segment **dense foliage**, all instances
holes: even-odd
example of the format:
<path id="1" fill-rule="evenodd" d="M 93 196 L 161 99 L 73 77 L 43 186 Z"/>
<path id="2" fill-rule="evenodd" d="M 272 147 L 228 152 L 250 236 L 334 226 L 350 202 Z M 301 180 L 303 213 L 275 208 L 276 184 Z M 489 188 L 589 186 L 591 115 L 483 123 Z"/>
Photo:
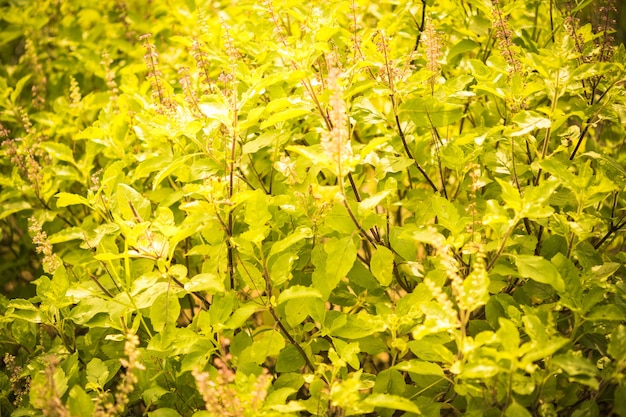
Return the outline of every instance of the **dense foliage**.
<path id="1" fill-rule="evenodd" d="M 0 415 L 91 416 L 239 416 L 312 415 L 626 416 L 626 287 L 624 280 L 626 150 L 625 48 L 615 46 L 612 2 L 501 0 L 344 1 L 244 0 L 233 2 L 10 0 L 0 10 L 0 113 L 2 149 L 0 153 L 1 292 L 0 301 Z"/>

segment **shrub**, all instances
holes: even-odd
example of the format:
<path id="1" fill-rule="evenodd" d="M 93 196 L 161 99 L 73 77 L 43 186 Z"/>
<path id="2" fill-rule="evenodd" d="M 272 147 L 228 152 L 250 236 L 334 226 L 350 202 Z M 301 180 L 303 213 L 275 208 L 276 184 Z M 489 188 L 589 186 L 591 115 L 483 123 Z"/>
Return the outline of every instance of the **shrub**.
<path id="1" fill-rule="evenodd" d="M 577 17 L 592 1 L 568 3 L 515 1 L 325 2 L 318 5 L 286 0 L 206 4 L 155 0 L 143 2 L 10 2 L 2 8 L 2 111 L 1 221 L 3 233 L 0 339 L 6 366 L 0 374 L 0 414 L 57 416 L 126 415 L 172 416 L 345 415 L 626 416 L 626 345 L 624 268 L 625 50 L 613 44 L 613 3 L 598 9 L 593 23 L 582 24 Z"/>

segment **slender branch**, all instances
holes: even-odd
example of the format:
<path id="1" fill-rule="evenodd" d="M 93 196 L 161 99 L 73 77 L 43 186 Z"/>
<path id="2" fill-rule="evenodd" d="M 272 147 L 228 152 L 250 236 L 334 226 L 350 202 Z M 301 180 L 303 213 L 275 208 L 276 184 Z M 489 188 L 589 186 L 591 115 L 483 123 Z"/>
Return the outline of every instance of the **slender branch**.
<path id="1" fill-rule="evenodd" d="M 307 367 L 311 371 L 316 370 L 308 356 L 304 350 L 287 330 L 278 316 L 273 306 L 269 305 L 269 309 L 270 313 L 279 327 L 283 334 L 288 340 L 296 349 L 303 358 L 305 362 Z"/>
<path id="2" fill-rule="evenodd" d="M 431 134 L 433 138 L 435 145 L 435 149 L 437 156 L 437 161 L 439 173 L 441 181 L 441 188 L 444 198 L 448 199 L 448 194 L 446 188 L 444 174 L 444 170 L 441 161 L 440 151 L 440 147 L 442 142 L 439 133 L 433 123 L 429 113 L 426 108 L 426 113 L 430 126 L 431 130 Z"/>
<path id="3" fill-rule="evenodd" d="M 487 271 L 491 270 L 495 264 L 495 263 L 502 253 L 506 244 L 507 241 L 514 229 L 518 222 L 518 219 L 516 219 L 506 232 L 502 239 L 502 241 L 496 253 L 490 261 L 486 267 Z"/>
<path id="4" fill-rule="evenodd" d="M 304 360 L 308 369 L 312 372 L 316 369 L 315 368 L 305 351 L 289 332 L 282 322 L 273 306 L 269 300 L 272 292 L 272 285 L 271 281 L 263 253 L 261 248 L 261 252 L 263 271 L 263 275 L 266 285 L 266 294 L 268 298 L 266 305 L 270 313 L 283 334 L 296 349 Z"/>
<path id="5" fill-rule="evenodd" d="M 418 49 L 420 44 L 421 38 L 422 33 L 424 29 L 426 12 L 426 0 L 422 0 L 422 6 L 421 23 L 419 23 L 418 28 L 418 33 L 417 35 L 415 44 L 413 48 L 413 52 L 417 52 Z M 414 21 L 417 23 L 417 22 L 413 16 Z"/>
<path id="6" fill-rule="evenodd" d="M 377 243 L 362 227 L 356 218 L 347 201 L 344 195 L 343 202 L 345 207 L 351 219 L 359 231 L 360 234 L 370 243 L 376 248 L 377 247 Z"/>
<path id="7" fill-rule="evenodd" d="M 554 36 L 555 32 L 553 14 L 554 0 L 550 0 L 549 5 L 550 24 L 551 30 L 551 39 L 553 43 L 555 42 L 555 38 Z"/>
<path id="8" fill-rule="evenodd" d="M 612 224 L 611 226 L 604 236 L 595 244 L 594 243 L 594 248 L 597 249 L 612 235 L 616 232 L 623 228 L 626 224 L 626 220 L 622 220 L 624 221 L 621 221 L 617 224 Z"/>
<path id="9" fill-rule="evenodd" d="M 543 143 L 541 155 L 541 160 L 545 159 L 549 146 L 550 139 L 551 133 L 551 124 L 546 130 Z M 559 96 L 558 97 L 560 85 L 559 84 L 560 78 L 557 73 L 554 94 L 551 104 L 551 110 L 550 115 L 554 114 Z M 542 169 L 540 167 L 534 181 L 534 186 L 538 185 L 541 178 L 542 173 Z"/>
<path id="10" fill-rule="evenodd" d="M 409 158 L 413 160 L 415 166 L 425 179 L 433 190 L 434 192 L 438 192 L 439 190 L 419 163 L 414 157 L 408 146 L 405 136 L 400 124 L 399 118 L 397 114 L 394 115 L 401 140 L 406 153 Z M 394 102 L 394 108 L 395 106 L 395 101 L 392 97 L 392 102 Z"/>
<path id="11" fill-rule="evenodd" d="M 585 136 L 589 129 L 590 125 L 591 124 L 587 124 L 581 132 L 580 134 L 577 142 L 574 149 L 571 154 L 569 158 L 570 161 L 573 160 Z"/>
<path id="12" fill-rule="evenodd" d="M 361 202 L 362 201 L 357 187 L 355 182 L 351 173 L 350 174 L 349 172 L 347 176 L 354 194 L 357 202 Z M 377 226 L 373 226 L 370 230 L 375 240 L 380 242 L 381 240 L 380 233 Z"/>
<path id="13" fill-rule="evenodd" d="M 233 87 L 233 127 L 229 165 L 229 185 L 228 192 L 229 202 L 232 198 L 234 193 L 234 175 L 235 171 L 234 166 L 236 153 L 238 120 L 237 95 L 235 87 Z M 228 236 L 227 243 L 228 273 L 230 281 L 230 288 L 235 290 L 235 275 L 234 258 L 233 254 L 234 248 L 231 239 L 233 235 L 234 227 L 234 219 L 233 210 L 231 209 L 228 213 L 228 223 L 227 232 Z"/>
<path id="14" fill-rule="evenodd" d="M 514 182 L 519 193 L 522 195 L 522 190 L 520 185 L 518 176 L 516 171 L 515 156 L 515 143 L 513 139 L 514 138 L 510 138 L 511 146 L 511 156 L 512 174 Z M 531 230 L 529 221 L 527 217 L 524 217 L 523 221 L 527 234 L 531 235 Z"/>
<path id="15" fill-rule="evenodd" d="M 196 291 L 192 291 L 189 295 L 192 295 L 198 298 L 203 304 L 205 308 L 209 308 L 211 304 L 203 295 Z M 182 282 L 172 275 L 170 275 L 171 278 L 174 283 L 181 288 L 185 288 L 184 284 Z M 193 315 L 193 308 L 191 308 L 192 313 Z M 190 303 L 190 308 L 191 306 L 191 301 Z"/>
<path id="16" fill-rule="evenodd" d="M 90 279 L 95 282 L 98 287 L 110 298 L 114 298 L 113 294 L 106 289 L 100 282 L 98 278 L 91 274 L 89 275 Z"/>

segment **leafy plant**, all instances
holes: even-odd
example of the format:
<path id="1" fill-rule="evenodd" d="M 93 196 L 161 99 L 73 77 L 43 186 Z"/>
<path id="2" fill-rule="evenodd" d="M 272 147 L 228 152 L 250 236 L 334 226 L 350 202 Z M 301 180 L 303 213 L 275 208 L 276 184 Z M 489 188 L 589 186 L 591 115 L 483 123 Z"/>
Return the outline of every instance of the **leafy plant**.
<path id="1" fill-rule="evenodd" d="M 625 49 L 613 46 L 613 3 L 598 9 L 598 26 L 579 22 L 593 1 L 570 2 L 453 0 L 437 2 L 327 2 L 317 5 L 288 0 L 206 5 L 155 0 L 131 2 L 10 2 L 2 8 L 0 99 L 3 142 L 0 197 L 3 238 L 0 337 L 5 367 L 0 375 L 1 414 L 50 416 L 381 415 L 625 416 L 626 312 L 624 278 Z"/>

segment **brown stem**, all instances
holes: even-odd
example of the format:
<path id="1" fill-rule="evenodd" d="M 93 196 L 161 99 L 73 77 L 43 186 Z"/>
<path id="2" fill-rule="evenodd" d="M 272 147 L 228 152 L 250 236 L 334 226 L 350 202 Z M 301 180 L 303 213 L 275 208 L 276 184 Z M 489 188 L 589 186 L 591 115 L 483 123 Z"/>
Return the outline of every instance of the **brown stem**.
<path id="1" fill-rule="evenodd" d="M 316 369 L 315 368 L 312 363 L 305 351 L 293 337 L 286 328 L 282 322 L 276 311 L 270 301 L 268 300 L 267 304 L 266 304 L 270 313 L 283 334 L 288 340 L 296 349 L 300 354 L 304 360 L 308 369 L 312 372 Z M 268 298 L 271 296 L 272 290 L 272 286 L 271 281 L 267 267 L 265 263 L 265 259 L 263 259 L 263 276 L 266 283 L 266 294 Z"/>

